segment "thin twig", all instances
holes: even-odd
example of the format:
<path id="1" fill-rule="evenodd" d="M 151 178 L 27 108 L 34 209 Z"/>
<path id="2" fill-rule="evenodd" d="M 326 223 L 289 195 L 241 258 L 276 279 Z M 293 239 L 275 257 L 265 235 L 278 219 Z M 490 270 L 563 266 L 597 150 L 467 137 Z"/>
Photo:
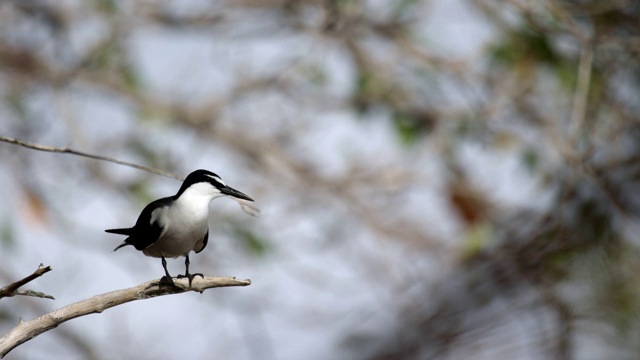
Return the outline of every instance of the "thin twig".
<path id="1" fill-rule="evenodd" d="M 71 149 L 67 147 L 53 147 L 31 143 L 16 139 L 3 136 L 0 136 L 0 141 L 18 145 L 35 150 L 49 152 L 70 154 L 113 163 L 138 169 L 182 181 L 184 180 L 184 178 L 176 174 L 155 168 L 140 165 L 104 156 L 92 154 Z M 253 216 L 258 216 L 260 210 L 255 205 L 245 201 L 234 198 L 246 213 Z"/>
<path id="2" fill-rule="evenodd" d="M 591 78 L 593 58 L 593 50 L 590 43 L 584 44 L 582 49 L 578 68 L 576 88 L 573 99 L 573 104 L 572 108 L 569 135 L 574 146 L 579 141 L 585 119 L 586 110 Z"/>
<path id="3" fill-rule="evenodd" d="M 43 298 L 55 300 L 55 298 L 51 295 L 49 295 L 45 293 L 31 290 L 16 290 L 13 294 L 13 295 L 18 296 L 25 296 Z"/>
<path id="4" fill-rule="evenodd" d="M 239 280 L 234 277 L 206 277 L 202 278 L 196 277 L 190 287 L 186 278 L 174 278 L 173 282 L 177 286 L 161 285 L 157 279 L 130 288 L 114 291 L 76 302 L 34 319 L 19 324 L 0 338 L 0 357 L 4 357 L 10 351 L 21 344 L 69 320 L 94 313 L 100 313 L 109 308 L 133 301 L 147 299 L 159 296 L 175 294 L 192 291 L 201 292 L 209 288 L 236 286 L 247 286 L 251 284 L 251 280 Z"/>
<path id="5" fill-rule="evenodd" d="M 17 145 L 36 150 L 48 152 L 61 153 L 69 154 L 113 163 L 153 173 L 182 181 L 184 178 L 176 174 L 159 169 L 145 166 L 100 155 L 93 154 L 72 149 L 68 147 L 54 147 L 31 143 L 8 137 L 0 136 L 0 141 Z"/>
<path id="6" fill-rule="evenodd" d="M 10 297 L 16 295 L 26 295 L 21 293 L 16 293 L 19 288 L 28 283 L 48 272 L 52 270 L 50 266 L 44 267 L 41 263 L 40 266 L 31 274 L 22 279 L 15 282 L 4 287 L 0 289 L 0 299 L 6 297 Z M 47 295 L 46 298 L 54 298 Z"/>

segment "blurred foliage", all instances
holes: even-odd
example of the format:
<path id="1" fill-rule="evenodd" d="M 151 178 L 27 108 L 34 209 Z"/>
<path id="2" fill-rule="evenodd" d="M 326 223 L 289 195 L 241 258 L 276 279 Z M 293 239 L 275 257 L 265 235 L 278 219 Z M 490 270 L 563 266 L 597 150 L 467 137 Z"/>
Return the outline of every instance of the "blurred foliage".
<path id="1" fill-rule="evenodd" d="M 523 64 L 529 64 L 533 66 L 547 65 L 552 66 L 557 66 L 561 58 L 555 51 L 550 44 L 546 34 L 537 32 L 534 30 L 525 28 L 523 29 L 516 29 L 505 34 L 505 39 L 495 44 L 491 51 L 491 55 L 494 60 L 507 66 L 513 66 Z"/>
<path id="2" fill-rule="evenodd" d="M 395 114 L 393 119 L 396 130 L 402 143 L 408 145 L 414 144 L 419 140 L 421 136 L 426 136 L 433 126 L 435 121 L 431 114 L 423 113 L 416 113 L 400 112 Z"/>
<path id="3" fill-rule="evenodd" d="M 139 204 L 145 205 L 157 199 L 157 195 L 150 190 L 148 180 L 144 179 L 146 180 L 131 182 L 127 187 L 128 191 Z"/>
<path id="4" fill-rule="evenodd" d="M 106 95 L 109 106 L 120 106 L 133 118 L 130 131 L 104 141 L 86 141 L 97 149 L 120 149 L 145 164 L 186 173 L 191 164 L 171 151 L 172 142 L 151 137 L 142 126 L 161 119 L 169 131 L 186 135 L 217 148 L 188 147 L 192 157 L 228 158 L 252 171 L 253 189 L 262 189 L 265 198 L 287 199 L 285 226 L 325 216 L 338 240 L 357 249 L 343 262 L 356 268 L 371 289 L 384 288 L 373 295 L 392 320 L 363 330 L 360 317 L 347 326 L 342 344 L 358 358 L 387 359 L 466 358 L 480 352 L 528 358 L 527 347 L 541 348 L 540 358 L 571 359 L 586 350 L 579 349 L 600 325 L 613 329 L 614 336 L 604 337 L 603 352 L 640 358 L 640 290 L 636 275 L 640 269 L 640 242 L 636 231 L 640 215 L 640 2 L 630 0 L 602 1 L 561 1 L 485 0 L 457 2 L 491 33 L 489 40 L 469 35 L 470 52 L 460 57 L 430 44 L 451 34 L 430 30 L 435 0 L 380 1 L 330 0 L 325 1 L 213 2 L 191 8 L 170 3 L 101 1 L 72 5 L 36 1 L 3 3 L 0 7 L 0 95 L 16 136 L 39 138 L 43 114 L 60 116 L 61 137 L 82 138 L 84 122 L 68 120 L 67 114 L 49 103 L 39 113 L 30 110 L 34 103 L 74 92 L 76 86 Z M 217 90 L 200 96 L 160 96 L 146 83 L 127 35 L 141 29 L 193 35 L 224 45 L 263 40 L 278 48 L 282 63 L 265 66 L 260 56 L 245 56 L 245 48 L 228 58 L 235 67 L 225 68 L 217 56 L 236 53 L 226 47 L 207 60 L 224 80 Z M 364 128 L 368 121 L 386 121 L 399 155 L 387 159 L 392 150 L 366 140 L 362 157 L 340 153 L 340 175 L 329 176 L 317 152 L 299 150 L 324 146 L 315 114 L 349 114 Z M 292 243 L 270 241 L 270 236 L 231 219 L 224 229 L 241 243 L 248 256 L 260 257 Z M 528 190 L 526 200 L 506 201 L 501 196 L 500 157 L 505 154 L 515 159 L 536 186 L 521 189 L 510 178 L 513 198 Z M 86 170 L 102 184 L 122 188 L 143 204 L 155 198 L 145 177 L 124 181 L 94 165 Z M 430 199 L 432 185 L 439 201 L 429 202 L 457 228 L 450 235 L 439 235 L 431 230 L 434 220 L 415 199 Z M 68 41 L 74 28 L 89 13 L 106 29 L 82 46 Z M 37 191 L 31 191 L 25 205 L 44 220 L 46 204 Z M 527 343 L 508 347 L 502 339 L 511 335 L 514 323 L 525 328 Z M 171 64 L 172 76 L 194 77 L 200 86 L 201 74 L 191 74 L 192 63 Z M 307 241 L 324 241 L 323 227 L 311 227 Z M 11 225 L 0 227 L 2 244 L 14 242 Z M 420 262 L 448 262 L 439 275 Z M 378 254 L 355 242 L 359 236 L 372 239 Z M 427 161 L 436 163 L 438 174 L 425 169 Z M 338 65 L 322 60 L 326 49 Z M 392 249 L 405 252 L 401 260 L 393 259 Z M 26 173 L 38 171 L 36 166 L 22 166 Z"/>
<path id="5" fill-rule="evenodd" d="M 267 254 L 272 250 L 270 245 L 267 239 L 260 237 L 256 232 L 252 231 L 242 224 L 236 224 L 233 227 L 233 233 L 236 240 L 240 242 L 247 251 L 254 256 L 263 256 Z"/>
<path id="6" fill-rule="evenodd" d="M 12 223 L 9 219 L 5 219 L 0 226 L 0 242 L 4 249 L 8 249 L 14 246 L 15 240 L 15 236 L 13 227 Z"/>

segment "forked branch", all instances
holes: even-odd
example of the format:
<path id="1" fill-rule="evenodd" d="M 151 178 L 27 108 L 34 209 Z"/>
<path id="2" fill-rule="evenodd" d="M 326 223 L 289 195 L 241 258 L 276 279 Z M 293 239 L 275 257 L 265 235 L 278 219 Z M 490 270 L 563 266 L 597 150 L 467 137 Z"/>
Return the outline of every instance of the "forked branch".
<path id="1" fill-rule="evenodd" d="M 190 288 L 186 278 L 174 278 L 175 287 L 166 285 L 160 285 L 158 280 L 150 281 L 131 288 L 114 291 L 76 302 L 39 317 L 19 324 L 0 338 L 0 357 L 4 357 L 10 351 L 21 344 L 69 320 L 82 316 L 101 312 L 112 307 L 133 301 L 147 299 L 159 296 L 175 294 L 191 291 L 202 292 L 207 289 L 219 287 L 240 286 L 247 286 L 251 284 L 251 280 L 239 280 L 234 277 L 195 277 Z"/>
<path id="2" fill-rule="evenodd" d="M 48 272 L 52 270 L 50 266 L 44 267 L 41 263 L 40 266 L 31 274 L 22 279 L 17 281 L 2 288 L 0 288 L 0 299 L 4 297 L 10 297 L 16 295 L 32 296 L 53 299 L 53 297 L 39 292 L 31 291 L 21 291 L 17 289 L 28 283 Z"/>

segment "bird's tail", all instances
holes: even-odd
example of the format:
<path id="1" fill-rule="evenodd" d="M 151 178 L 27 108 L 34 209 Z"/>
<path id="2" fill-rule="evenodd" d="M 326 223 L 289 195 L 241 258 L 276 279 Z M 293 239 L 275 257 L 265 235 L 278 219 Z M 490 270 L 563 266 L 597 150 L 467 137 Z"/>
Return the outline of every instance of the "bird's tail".
<path id="1" fill-rule="evenodd" d="M 105 230 L 105 232 L 129 236 L 128 238 L 123 241 L 123 243 L 116 247 L 113 251 L 116 251 L 122 247 L 129 245 L 133 245 L 130 240 L 131 240 L 131 236 L 133 233 L 133 228 L 120 228 L 118 229 L 109 229 Z"/>
<path id="2" fill-rule="evenodd" d="M 118 229 L 109 229 L 105 230 L 105 232 L 110 233 L 120 234 L 123 235 L 127 235 L 129 236 L 133 234 L 133 228 L 120 228 Z"/>
<path id="3" fill-rule="evenodd" d="M 123 243 L 118 246 L 113 250 L 114 252 L 123 247 L 129 245 L 133 245 L 128 241 L 129 239 L 128 237 Z"/>

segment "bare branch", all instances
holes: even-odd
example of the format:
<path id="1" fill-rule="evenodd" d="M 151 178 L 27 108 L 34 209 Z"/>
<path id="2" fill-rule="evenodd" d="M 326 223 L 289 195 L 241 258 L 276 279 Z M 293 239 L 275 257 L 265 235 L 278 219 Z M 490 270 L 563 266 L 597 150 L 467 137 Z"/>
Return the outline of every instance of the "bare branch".
<path id="1" fill-rule="evenodd" d="M 6 286 L 0 289 L 0 299 L 4 297 L 10 297 L 16 295 L 26 295 L 26 292 L 17 292 L 18 289 L 24 285 L 30 282 L 48 272 L 52 270 L 50 266 L 44 267 L 41 263 L 40 266 L 31 274 L 24 278 Z M 40 296 L 43 297 L 53 298 L 48 295 L 46 296 Z M 37 292 L 30 291 L 26 291 L 35 294 Z M 34 296 L 36 295 L 29 295 Z"/>
<path id="2" fill-rule="evenodd" d="M 176 174 L 155 168 L 140 165 L 104 156 L 92 154 L 71 149 L 67 147 L 53 147 L 37 144 L 27 142 L 13 138 L 2 136 L 0 136 L 0 141 L 25 147 L 31 149 L 48 152 L 61 153 L 70 154 L 113 163 L 153 173 L 178 180 L 183 182 L 184 178 Z M 261 211 L 254 205 L 246 201 L 241 201 L 234 199 L 248 215 L 257 216 Z M 0 298 L 2 298 L 2 293 L 0 291 Z"/>
<path id="3" fill-rule="evenodd" d="M 109 308 L 133 301 L 147 299 L 159 296 L 177 294 L 190 291 L 203 292 L 207 289 L 219 287 L 240 286 L 247 286 L 251 284 L 251 280 L 239 280 L 234 277 L 207 277 L 201 278 L 195 277 L 190 288 L 186 278 L 174 278 L 175 287 L 166 285 L 160 285 L 158 280 L 150 281 L 131 288 L 114 291 L 76 302 L 29 321 L 22 322 L 0 338 L 0 357 L 4 357 L 10 351 L 21 344 L 69 320 L 94 313 L 100 313 Z"/>
<path id="4" fill-rule="evenodd" d="M 49 152 L 70 154 L 84 157 L 113 163 L 153 173 L 182 181 L 184 178 L 176 174 L 159 169 L 145 166 L 104 156 L 79 151 L 66 147 L 53 147 L 31 143 L 8 137 L 0 136 L 0 141 L 18 145 L 28 148 L 41 151 Z"/>

